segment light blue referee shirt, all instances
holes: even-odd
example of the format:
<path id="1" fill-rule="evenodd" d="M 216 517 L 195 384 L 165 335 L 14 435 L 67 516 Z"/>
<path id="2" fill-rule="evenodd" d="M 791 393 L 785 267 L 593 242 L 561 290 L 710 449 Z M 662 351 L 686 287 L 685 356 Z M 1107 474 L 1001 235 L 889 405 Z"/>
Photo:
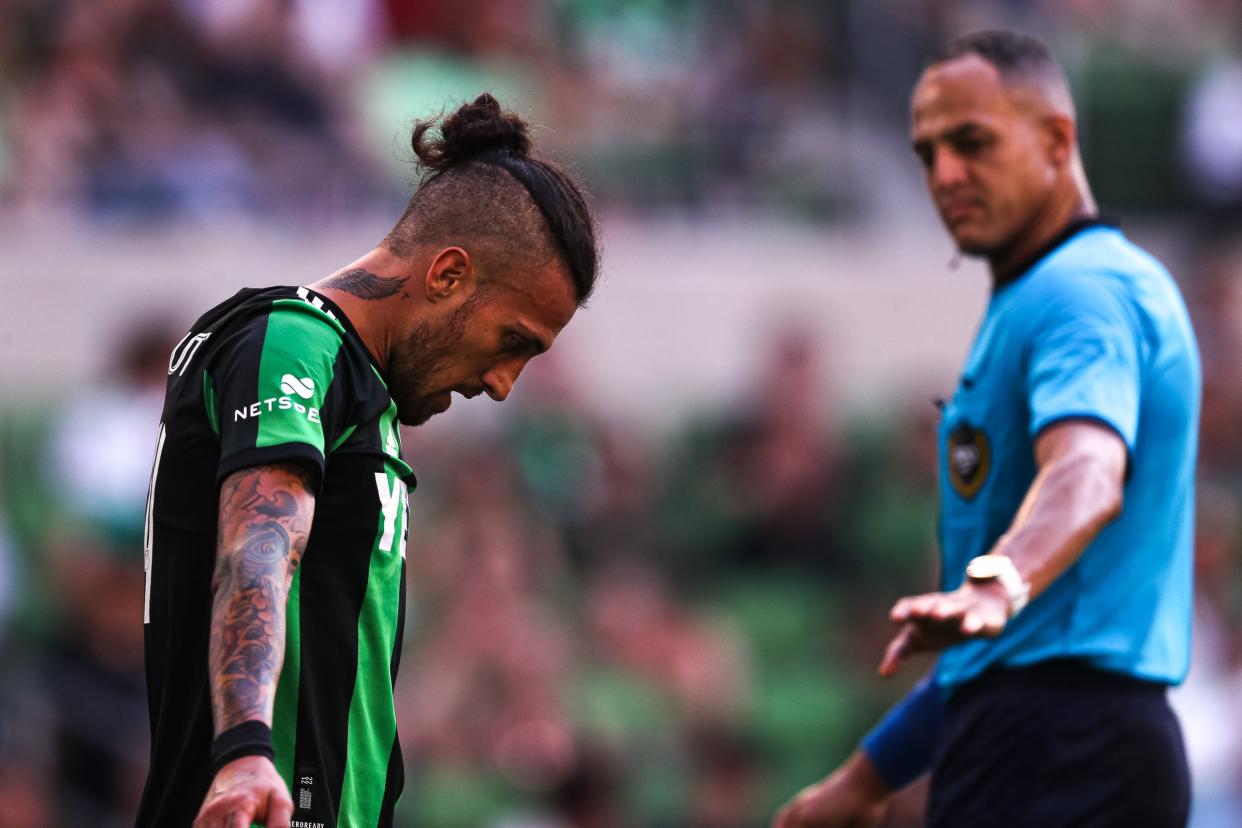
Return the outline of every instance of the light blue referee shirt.
<path id="1" fill-rule="evenodd" d="M 1122 515 L 1099 534 L 1076 563 L 1011 621 L 999 639 L 973 640 L 945 651 L 939 661 L 937 677 L 942 688 L 952 689 L 994 665 L 1025 665 L 1053 658 L 1080 658 L 1099 668 L 1159 682 L 1178 684 L 1188 671 L 1191 633 L 1194 484 L 1201 382 L 1198 350 L 1184 302 L 1166 269 L 1112 226 L 1094 222 L 1079 226 L 1023 274 L 993 293 L 955 394 L 944 410 L 939 432 L 941 500 L 940 538 L 943 591 L 959 588 L 969 559 L 987 552 L 1010 525 L 1037 472 L 1033 442 L 1044 428 L 1071 417 L 1095 420 L 1118 432 L 1130 451 Z"/>

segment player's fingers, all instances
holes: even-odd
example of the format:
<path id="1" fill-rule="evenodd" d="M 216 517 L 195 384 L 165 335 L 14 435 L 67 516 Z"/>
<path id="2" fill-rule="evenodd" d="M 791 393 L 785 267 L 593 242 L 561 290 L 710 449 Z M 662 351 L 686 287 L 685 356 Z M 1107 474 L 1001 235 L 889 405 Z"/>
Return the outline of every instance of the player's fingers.
<path id="1" fill-rule="evenodd" d="M 229 828 L 229 817 L 226 809 L 220 805 L 219 801 L 205 803 L 193 823 L 193 828 Z"/>
<path id="2" fill-rule="evenodd" d="M 252 823 L 252 815 L 247 808 L 246 810 L 235 810 L 230 813 L 226 824 L 227 828 L 249 828 Z"/>
<path id="3" fill-rule="evenodd" d="M 289 828 L 293 811 L 293 805 L 291 799 L 282 792 L 270 796 L 267 811 L 267 818 L 265 825 L 269 828 Z"/>

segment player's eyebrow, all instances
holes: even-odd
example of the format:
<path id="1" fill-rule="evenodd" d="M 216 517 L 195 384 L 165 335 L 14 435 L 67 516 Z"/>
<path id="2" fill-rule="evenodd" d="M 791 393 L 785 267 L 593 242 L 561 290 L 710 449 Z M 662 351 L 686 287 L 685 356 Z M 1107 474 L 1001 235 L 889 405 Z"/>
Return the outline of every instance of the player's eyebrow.
<path id="1" fill-rule="evenodd" d="M 532 327 L 524 321 L 520 319 L 514 322 L 513 327 L 530 342 L 530 346 L 534 351 L 536 355 L 544 353 L 551 347 L 551 343 L 542 336 Z"/>

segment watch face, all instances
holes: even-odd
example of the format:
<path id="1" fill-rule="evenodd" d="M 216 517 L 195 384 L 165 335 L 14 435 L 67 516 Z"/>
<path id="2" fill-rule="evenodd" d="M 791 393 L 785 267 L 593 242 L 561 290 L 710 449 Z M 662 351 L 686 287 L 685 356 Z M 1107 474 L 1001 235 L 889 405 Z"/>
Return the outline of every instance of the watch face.
<path id="1" fill-rule="evenodd" d="M 986 555 L 973 559 L 968 566 L 967 573 L 969 578 L 977 580 L 987 580 L 1000 577 L 1006 568 L 1007 559 L 994 555 Z"/>

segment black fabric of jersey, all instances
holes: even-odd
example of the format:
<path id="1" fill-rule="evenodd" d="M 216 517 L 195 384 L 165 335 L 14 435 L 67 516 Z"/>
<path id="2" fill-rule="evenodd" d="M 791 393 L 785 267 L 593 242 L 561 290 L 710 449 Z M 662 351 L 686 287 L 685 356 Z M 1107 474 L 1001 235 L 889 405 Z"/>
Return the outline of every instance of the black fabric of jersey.
<path id="1" fill-rule="evenodd" d="M 210 785 L 210 747 L 213 737 L 208 659 L 219 484 L 239 469 L 277 462 L 300 462 L 316 472 L 318 489 L 310 538 L 290 592 L 285 653 L 272 726 L 277 768 L 290 787 L 298 826 L 390 825 L 403 774 L 392 703 L 404 618 L 406 494 L 414 478 L 402 460 L 395 405 L 355 330 L 337 306 L 305 288 L 245 289 L 201 317 L 173 354 L 148 507 L 146 657 L 152 740 L 151 764 L 137 826 L 190 826 Z"/>

